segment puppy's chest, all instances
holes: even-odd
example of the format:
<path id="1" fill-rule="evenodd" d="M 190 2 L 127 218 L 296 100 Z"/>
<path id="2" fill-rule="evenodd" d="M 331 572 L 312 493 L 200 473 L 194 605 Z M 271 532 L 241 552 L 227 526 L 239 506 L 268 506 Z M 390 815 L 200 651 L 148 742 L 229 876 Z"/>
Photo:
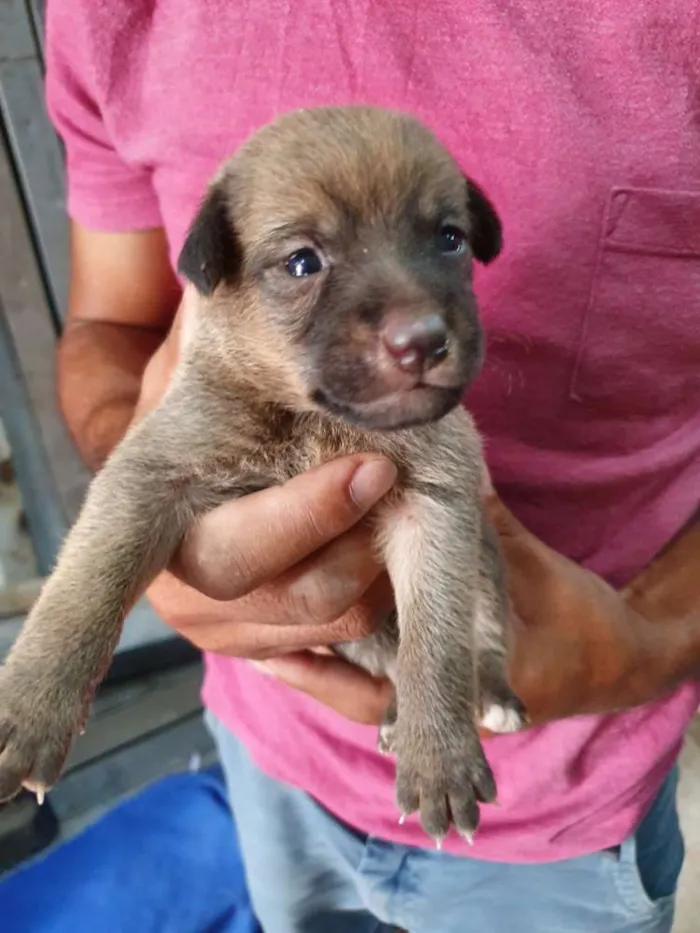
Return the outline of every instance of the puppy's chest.
<path id="1" fill-rule="evenodd" d="M 399 445 L 376 433 L 359 431 L 349 427 L 328 424 L 320 418 L 306 417 L 293 420 L 281 430 L 278 425 L 274 431 L 268 425 L 248 438 L 241 451 L 242 456 L 237 466 L 243 473 L 258 476 L 261 482 L 270 485 L 283 482 L 301 473 L 341 456 L 363 452 L 377 452 L 398 454 Z"/>
<path id="2" fill-rule="evenodd" d="M 177 469 L 190 475 L 196 485 L 236 495 L 243 495 L 274 485 L 279 485 L 300 474 L 338 457 L 356 453 L 376 452 L 385 454 L 399 464 L 406 458 L 403 452 L 404 443 L 398 434 L 388 435 L 359 429 L 313 412 L 298 413 L 266 402 L 258 404 L 249 392 L 232 392 L 227 398 L 210 392 L 207 405 L 200 405 L 197 419 L 188 415 L 192 405 L 192 393 L 185 395 L 182 414 L 172 430 L 186 452 Z M 187 438 L 182 437 L 182 423 L 188 425 Z"/>
<path id="3" fill-rule="evenodd" d="M 247 420 L 247 431 L 237 432 L 236 449 L 231 451 L 230 467 L 236 475 L 236 485 L 244 492 L 282 483 L 308 470 L 339 457 L 359 453 L 380 453 L 392 460 L 398 468 L 399 476 L 396 488 L 425 487 L 462 487 L 465 473 L 479 472 L 481 459 L 479 445 L 471 421 L 461 409 L 437 423 L 397 432 L 379 432 L 360 429 L 314 414 L 280 417 L 272 416 Z"/>

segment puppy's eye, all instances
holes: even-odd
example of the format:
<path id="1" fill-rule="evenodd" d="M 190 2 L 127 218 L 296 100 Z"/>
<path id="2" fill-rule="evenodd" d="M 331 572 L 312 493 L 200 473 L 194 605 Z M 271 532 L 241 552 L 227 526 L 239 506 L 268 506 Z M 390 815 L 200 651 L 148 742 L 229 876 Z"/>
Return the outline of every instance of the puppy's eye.
<path id="1" fill-rule="evenodd" d="M 306 247 L 298 250 L 291 254 L 285 262 L 285 267 L 289 275 L 295 277 L 307 277 L 321 272 L 323 268 L 323 261 L 317 252 L 310 248 Z"/>
<path id="2" fill-rule="evenodd" d="M 467 238 L 464 232 L 452 225 L 444 225 L 439 231 L 437 240 L 439 249 L 444 253 L 450 253 L 455 254 L 465 252 Z"/>

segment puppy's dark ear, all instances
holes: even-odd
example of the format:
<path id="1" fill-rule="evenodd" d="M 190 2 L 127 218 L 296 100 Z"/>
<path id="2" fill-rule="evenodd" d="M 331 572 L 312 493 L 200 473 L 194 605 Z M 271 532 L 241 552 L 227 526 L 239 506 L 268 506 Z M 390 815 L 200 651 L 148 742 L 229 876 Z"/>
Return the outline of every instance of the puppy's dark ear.
<path id="1" fill-rule="evenodd" d="M 467 177 L 468 207 L 472 225 L 470 237 L 470 245 L 474 257 L 483 264 L 488 264 L 498 256 L 503 246 L 501 221 L 494 207 L 483 191 L 474 181 Z"/>
<path id="2" fill-rule="evenodd" d="M 222 281 L 235 279 L 240 265 L 240 249 L 223 190 L 215 185 L 210 189 L 191 226 L 179 256 L 177 265 L 179 273 L 189 280 L 203 295 L 211 295 L 215 289 Z"/>

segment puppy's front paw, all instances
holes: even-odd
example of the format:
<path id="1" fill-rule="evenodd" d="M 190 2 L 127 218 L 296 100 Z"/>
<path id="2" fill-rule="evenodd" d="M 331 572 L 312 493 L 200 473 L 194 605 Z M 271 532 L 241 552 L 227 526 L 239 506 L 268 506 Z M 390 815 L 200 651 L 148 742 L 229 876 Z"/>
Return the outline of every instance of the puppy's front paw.
<path id="1" fill-rule="evenodd" d="M 44 794 L 58 779 L 72 740 L 80 724 L 83 705 L 79 697 L 57 685 L 53 688 L 43 680 L 38 672 L 34 678 L 16 677 L 5 667 L 0 672 L 0 802 L 13 798 L 23 787 L 35 793 L 41 803 Z"/>
<path id="2" fill-rule="evenodd" d="M 397 802 L 403 815 L 419 810 L 422 827 L 440 848 L 452 824 L 463 837 L 471 843 L 479 822 L 479 803 L 489 803 L 495 800 L 497 787 L 475 730 L 462 725 L 447 739 L 443 736 L 431 736 L 418 740 L 415 736 L 405 742 L 399 730 L 397 737 Z"/>

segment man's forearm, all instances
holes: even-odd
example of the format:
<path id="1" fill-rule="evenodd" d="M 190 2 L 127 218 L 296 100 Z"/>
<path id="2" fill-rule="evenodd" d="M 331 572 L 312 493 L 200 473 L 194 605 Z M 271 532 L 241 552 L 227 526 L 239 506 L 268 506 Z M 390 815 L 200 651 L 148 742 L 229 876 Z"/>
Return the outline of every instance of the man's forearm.
<path id="1" fill-rule="evenodd" d="M 98 470 L 129 427 L 139 398 L 142 378 L 146 366 L 163 339 L 163 332 L 135 327 L 87 321 L 74 323 L 67 328 L 59 346 L 59 394 L 64 417 L 83 459 L 92 470 Z"/>
<path id="2" fill-rule="evenodd" d="M 669 665 L 668 680 L 670 685 L 689 679 L 700 678 L 700 511 L 680 534 L 626 589 L 623 594 L 631 608 L 650 621 L 671 626 L 668 635 L 673 636 L 674 650 L 669 653 Z"/>

